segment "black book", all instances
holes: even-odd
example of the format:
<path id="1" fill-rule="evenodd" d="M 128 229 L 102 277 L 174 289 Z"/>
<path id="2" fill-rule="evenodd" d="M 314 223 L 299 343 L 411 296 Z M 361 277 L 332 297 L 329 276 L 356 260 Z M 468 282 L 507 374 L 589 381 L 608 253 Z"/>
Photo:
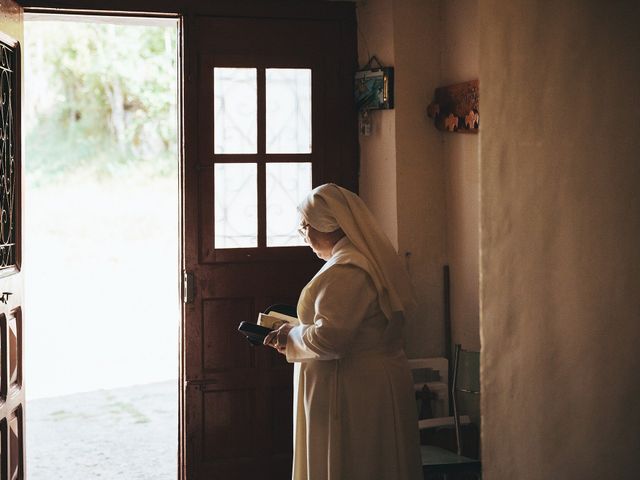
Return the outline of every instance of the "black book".
<path id="1" fill-rule="evenodd" d="M 277 328 L 285 322 L 297 324 L 298 320 L 295 316 L 295 308 L 287 305 L 278 304 L 273 305 L 266 309 L 264 313 L 260 313 L 258 319 L 259 324 L 243 321 L 239 324 L 238 331 L 245 336 L 252 345 L 262 345 L 265 337 L 272 331 Z"/>
<path id="2" fill-rule="evenodd" d="M 246 336 L 247 340 L 253 345 L 262 345 L 265 337 L 273 330 L 269 328 L 246 321 L 242 321 L 239 326 L 238 329 L 239 332 Z"/>

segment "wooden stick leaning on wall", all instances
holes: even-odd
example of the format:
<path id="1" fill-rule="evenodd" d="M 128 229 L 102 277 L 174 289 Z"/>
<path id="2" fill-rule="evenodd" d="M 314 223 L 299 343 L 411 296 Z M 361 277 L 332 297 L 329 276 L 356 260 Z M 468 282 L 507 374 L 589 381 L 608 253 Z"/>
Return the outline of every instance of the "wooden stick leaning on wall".
<path id="1" fill-rule="evenodd" d="M 452 371 L 453 360 L 452 355 L 452 343 L 451 320 L 450 288 L 450 270 L 448 265 L 443 266 L 443 281 L 444 303 L 444 335 L 445 353 L 448 363 L 448 391 L 451 391 Z M 453 415 L 453 409 L 450 397 L 449 402 L 449 415 Z"/>

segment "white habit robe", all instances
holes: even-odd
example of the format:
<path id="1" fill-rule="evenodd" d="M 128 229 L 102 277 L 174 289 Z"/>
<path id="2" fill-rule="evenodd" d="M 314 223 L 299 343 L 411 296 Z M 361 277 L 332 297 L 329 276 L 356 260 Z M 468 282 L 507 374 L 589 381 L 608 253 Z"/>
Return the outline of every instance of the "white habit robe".
<path id="1" fill-rule="evenodd" d="M 402 344 L 402 320 L 390 322 L 380 309 L 377 292 L 369 274 L 366 259 L 345 236 L 334 247 L 331 258 L 302 291 L 297 308 L 300 325 L 290 330 L 286 350 L 287 361 L 294 363 L 294 443 L 293 480 L 422 480 L 416 408 L 412 379 Z"/>

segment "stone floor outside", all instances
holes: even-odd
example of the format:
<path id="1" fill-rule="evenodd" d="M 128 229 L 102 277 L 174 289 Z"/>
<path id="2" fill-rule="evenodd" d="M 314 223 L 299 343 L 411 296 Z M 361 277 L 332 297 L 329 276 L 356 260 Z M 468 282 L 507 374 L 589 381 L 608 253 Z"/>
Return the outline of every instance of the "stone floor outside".
<path id="1" fill-rule="evenodd" d="M 93 479 L 160 480 L 175 480 L 177 469 L 177 380 L 165 382 L 28 401 L 26 407 L 26 439 L 27 473 L 29 480 L 89 480 Z"/>

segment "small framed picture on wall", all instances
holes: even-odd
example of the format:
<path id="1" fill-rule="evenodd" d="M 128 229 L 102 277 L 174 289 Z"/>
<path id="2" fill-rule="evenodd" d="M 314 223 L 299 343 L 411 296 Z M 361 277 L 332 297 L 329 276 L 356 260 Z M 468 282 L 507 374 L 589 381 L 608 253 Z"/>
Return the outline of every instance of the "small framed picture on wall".
<path id="1" fill-rule="evenodd" d="M 393 67 L 384 67 L 380 65 L 376 57 L 374 55 L 363 69 L 356 72 L 355 77 L 355 97 L 357 109 L 361 112 L 370 110 L 393 109 Z M 375 69 L 371 65 L 374 59 L 379 66 Z"/>

